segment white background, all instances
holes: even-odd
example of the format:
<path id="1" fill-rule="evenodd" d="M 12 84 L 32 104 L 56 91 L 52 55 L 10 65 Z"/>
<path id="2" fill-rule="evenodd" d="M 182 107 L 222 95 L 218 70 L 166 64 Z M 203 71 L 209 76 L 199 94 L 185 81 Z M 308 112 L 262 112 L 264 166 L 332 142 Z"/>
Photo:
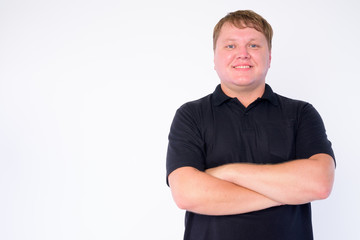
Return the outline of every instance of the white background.
<path id="1" fill-rule="evenodd" d="M 318 1 L 314 0 L 289 1 L 189 0 L 176 1 L 156 0 L 149 1 L 81 0 L 46 1 L 0 0 L 0 240 L 31 239 L 151 239 L 164 240 L 183 239 L 183 211 L 177 210 L 165 181 L 165 160 L 169 128 L 176 109 L 185 102 L 199 98 L 212 92 L 219 81 L 213 68 L 212 29 L 219 19 L 229 12 L 240 9 L 253 9 L 267 19 L 274 29 L 272 64 L 267 81 L 277 93 L 311 102 L 322 115 L 337 158 L 336 182 L 330 199 L 313 203 L 313 220 L 316 239 L 336 240 L 341 239 L 360 239 L 359 226 L 360 205 L 359 102 L 359 78 L 360 34 L 358 29 L 360 4 L 355 0 Z"/>

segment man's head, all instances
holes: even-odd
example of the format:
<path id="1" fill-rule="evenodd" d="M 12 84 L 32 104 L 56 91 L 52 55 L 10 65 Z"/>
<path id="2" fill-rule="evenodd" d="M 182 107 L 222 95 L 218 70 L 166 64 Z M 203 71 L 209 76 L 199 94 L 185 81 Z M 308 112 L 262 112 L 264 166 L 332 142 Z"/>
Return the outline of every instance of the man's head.
<path id="1" fill-rule="evenodd" d="M 217 41 L 221 30 L 225 23 L 229 23 L 234 26 L 241 29 L 246 27 L 253 28 L 260 32 L 264 34 L 264 35 L 267 40 L 269 50 L 271 50 L 272 45 L 272 41 L 273 31 L 271 26 L 263 17 L 256 13 L 250 10 L 238 10 L 240 11 L 233 12 L 228 14 L 218 22 L 214 29 L 213 34 L 213 48 L 215 51 Z"/>
<path id="2" fill-rule="evenodd" d="M 239 11 L 229 14 L 219 21 L 214 30 L 214 67 L 221 81 L 222 90 L 230 97 L 239 96 L 240 92 L 258 96 L 262 94 L 265 87 L 265 80 L 271 61 L 271 49 L 272 28 L 261 16 L 251 11 Z"/>

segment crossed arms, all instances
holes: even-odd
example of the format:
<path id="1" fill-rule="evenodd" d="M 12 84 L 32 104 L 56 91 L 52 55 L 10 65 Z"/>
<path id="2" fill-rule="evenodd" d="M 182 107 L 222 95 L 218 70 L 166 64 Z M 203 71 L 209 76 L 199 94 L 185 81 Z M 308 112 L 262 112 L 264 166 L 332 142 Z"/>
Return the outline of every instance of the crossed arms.
<path id="1" fill-rule="evenodd" d="M 327 154 L 316 154 L 308 159 L 300 159 L 278 164 L 268 165 L 264 165 L 241 163 L 228 164 L 206 170 L 202 172 L 192 167 L 182 167 L 177 169 L 170 174 L 168 178 L 172 194 L 175 201 L 179 208 L 200 214 L 211 215 L 223 215 L 238 214 L 260 210 L 275 206 L 284 205 L 303 204 L 313 201 L 327 198 L 330 194 L 334 179 L 334 174 L 335 166 L 333 158 Z"/>

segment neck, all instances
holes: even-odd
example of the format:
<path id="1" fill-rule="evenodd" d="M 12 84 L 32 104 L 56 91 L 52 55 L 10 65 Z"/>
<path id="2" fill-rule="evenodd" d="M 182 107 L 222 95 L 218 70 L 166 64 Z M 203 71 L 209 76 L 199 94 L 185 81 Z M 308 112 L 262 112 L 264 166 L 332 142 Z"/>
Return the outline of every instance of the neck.
<path id="1" fill-rule="evenodd" d="M 236 98 L 246 107 L 247 107 L 253 102 L 257 99 L 263 96 L 265 89 L 265 83 L 253 88 L 247 87 L 243 87 L 229 88 L 223 84 L 221 84 L 222 91 L 228 96 L 232 98 Z"/>

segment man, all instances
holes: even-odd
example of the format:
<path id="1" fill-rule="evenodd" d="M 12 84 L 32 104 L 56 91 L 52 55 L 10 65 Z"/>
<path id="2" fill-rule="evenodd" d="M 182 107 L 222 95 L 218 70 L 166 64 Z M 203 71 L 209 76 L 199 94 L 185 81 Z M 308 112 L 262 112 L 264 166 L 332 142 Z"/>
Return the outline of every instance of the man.
<path id="1" fill-rule="evenodd" d="M 167 158 L 167 178 L 174 200 L 179 207 L 186 210 L 185 232 L 184 239 L 209 240 L 233 240 L 238 239 L 265 240 L 306 240 L 313 239 L 310 201 L 328 198 L 331 191 L 334 178 L 334 155 L 326 135 L 324 125 L 317 111 L 308 103 L 286 98 L 275 93 L 264 81 L 271 62 L 272 29 L 267 21 L 253 11 L 237 11 L 227 15 L 214 27 L 214 58 L 215 68 L 220 79 L 220 84 L 213 93 L 196 101 L 187 103 L 179 108 L 174 118 L 170 131 Z"/>

